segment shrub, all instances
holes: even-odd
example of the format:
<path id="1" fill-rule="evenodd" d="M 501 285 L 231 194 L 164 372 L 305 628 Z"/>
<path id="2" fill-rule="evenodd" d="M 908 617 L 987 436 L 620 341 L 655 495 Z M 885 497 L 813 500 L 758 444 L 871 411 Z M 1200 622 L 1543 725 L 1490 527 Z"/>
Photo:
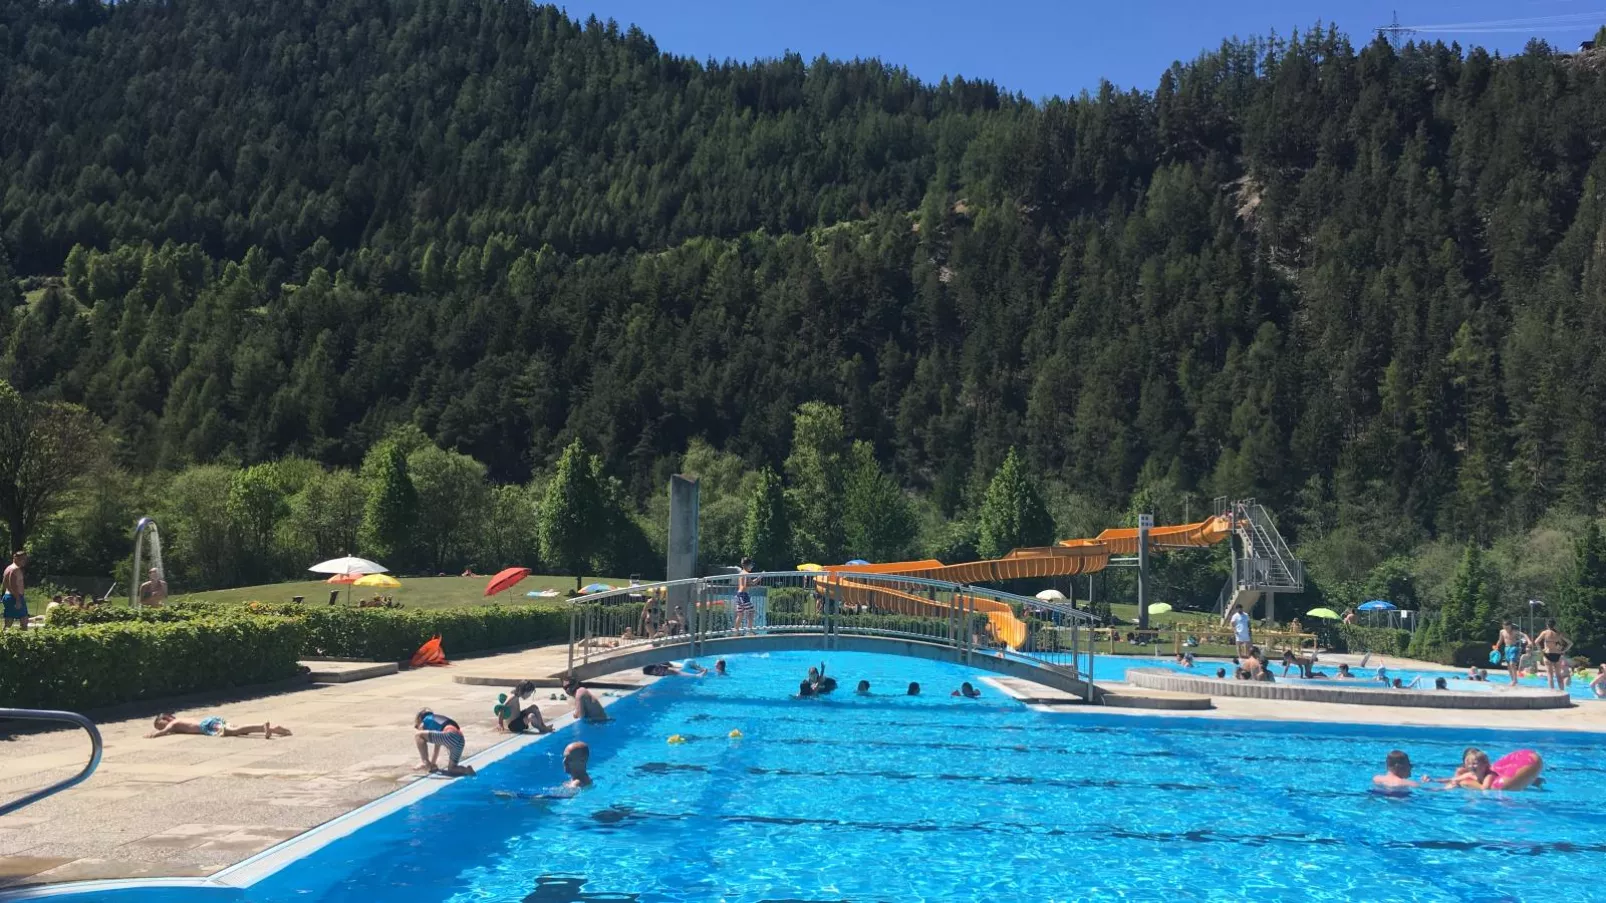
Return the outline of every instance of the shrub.
<path id="1" fill-rule="evenodd" d="M 1368 652 L 1396 656 L 1407 656 L 1412 636 L 1410 631 L 1392 628 L 1373 628 L 1341 623 L 1336 626 L 1335 638 L 1344 646 L 1343 651 L 1358 653 Z"/>
<path id="2" fill-rule="evenodd" d="M 455 654 L 533 643 L 568 642 L 571 608 L 492 606 L 446 609 L 361 609 L 337 607 L 311 608 L 300 618 L 307 626 L 307 655 L 364 658 L 386 661 L 403 661 L 411 657 L 422 644 L 438 634 L 448 658 Z"/>
<path id="3" fill-rule="evenodd" d="M 12 706 L 82 709 L 286 679 L 298 673 L 297 661 L 305 644 L 305 627 L 297 620 L 274 617 L 241 615 L 165 622 L 129 621 L 74 628 L 0 632 L 0 698 Z"/>

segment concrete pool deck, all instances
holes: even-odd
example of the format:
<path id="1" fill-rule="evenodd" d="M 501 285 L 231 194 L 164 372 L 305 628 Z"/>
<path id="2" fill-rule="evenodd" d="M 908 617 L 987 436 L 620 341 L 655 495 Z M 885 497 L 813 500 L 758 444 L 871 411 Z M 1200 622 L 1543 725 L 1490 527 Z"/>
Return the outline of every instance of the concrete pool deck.
<path id="1" fill-rule="evenodd" d="M 495 728 L 496 687 L 458 683 L 456 677 L 483 664 L 494 668 L 562 670 L 567 647 L 545 648 L 460 661 L 449 667 L 405 671 L 358 681 L 276 688 L 251 695 L 220 696 L 178 707 L 179 714 L 216 713 L 237 724 L 267 721 L 291 728 L 295 735 L 274 740 L 176 735 L 148 740 L 150 714 L 99 720 L 105 746 L 101 767 L 84 783 L 0 819 L 0 889 L 31 884 L 128 877 L 192 877 L 208 875 L 370 802 L 419 778 L 411 724 L 418 709 L 427 706 L 460 721 L 466 737 L 465 758 L 509 738 Z M 9 799 L 75 773 L 89 757 L 89 742 L 77 729 L 0 735 L 5 767 L 0 774 L 0 799 Z M 572 703 L 548 698 L 557 691 L 542 687 L 531 697 L 548 719 L 568 711 Z"/>
<path id="2" fill-rule="evenodd" d="M 240 724 L 268 720 L 295 730 L 295 736 L 273 740 L 184 736 L 144 739 L 151 728 L 149 715 L 108 718 L 100 723 L 106 746 L 102 767 L 85 783 L 0 820 L 0 888 L 105 878 L 196 877 L 212 874 L 400 788 L 417 779 L 411 723 L 418 708 L 428 706 L 462 723 L 470 757 L 502 741 L 491 712 L 498 689 L 485 684 L 549 677 L 567 665 L 567 647 L 562 645 L 465 659 L 445 668 L 403 671 L 350 682 L 274 688 L 186 704 L 180 713 L 214 712 Z M 1556 710 L 1499 712 L 1439 709 L 1399 709 L 1276 700 L 1215 698 L 1212 710 L 1179 712 L 1090 706 L 1088 710 L 1146 716 L 1606 732 L 1606 702 Z M 0 780 L 0 799 L 7 799 L 74 773 L 88 757 L 88 743 L 80 731 L 51 731 L 0 736 L 6 767 Z M 568 702 L 549 698 L 556 690 L 542 686 L 532 698 L 549 718 L 567 710 Z M 1059 691 L 1002 678 L 994 686 L 1015 685 L 1018 694 L 1043 699 Z M 645 680 L 639 673 L 608 676 L 596 683 L 639 687 Z M 1438 667 L 1389 658 L 1381 662 L 1391 668 Z M 1323 656 L 1323 662 L 1358 661 L 1359 657 Z M 1051 711 L 1076 713 L 1076 706 L 1054 706 Z"/>

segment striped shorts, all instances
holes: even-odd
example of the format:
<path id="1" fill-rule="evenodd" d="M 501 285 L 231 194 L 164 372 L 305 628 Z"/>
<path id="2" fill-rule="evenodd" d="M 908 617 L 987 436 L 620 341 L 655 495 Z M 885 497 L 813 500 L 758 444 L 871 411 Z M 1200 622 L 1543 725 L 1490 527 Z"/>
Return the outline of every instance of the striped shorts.
<path id="1" fill-rule="evenodd" d="M 450 765 L 457 765 L 463 754 L 465 742 L 464 736 L 460 732 L 449 730 L 447 731 L 432 731 L 426 732 L 426 738 L 428 742 L 445 747 L 448 751 Z"/>

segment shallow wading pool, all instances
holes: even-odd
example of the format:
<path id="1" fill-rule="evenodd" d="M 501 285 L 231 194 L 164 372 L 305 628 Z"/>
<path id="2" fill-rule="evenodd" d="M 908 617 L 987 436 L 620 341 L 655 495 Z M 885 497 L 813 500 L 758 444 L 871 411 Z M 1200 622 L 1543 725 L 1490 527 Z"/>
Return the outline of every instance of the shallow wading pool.
<path id="1" fill-rule="evenodd" d="M 1554 900 L 1591 898 L 1606 860 L 1596 816 L 1606 802 L 1606 767 L 1597 760 L 1598 736 L 1199 720 L 1080 711 L 1045 714 L 1014 702 L 984 683 L 986 674 L 947 664 L 860 654 L 826 656 L 843 688 L 825 700 L 792 700 L 798 681 L 820 654 L 732 656 L 730 678 L 668 678 L 616 705 L 610 725 L 573 725 L 244 887 L 102 889 L 64 899 L 265 903 L 269 901 L 696 901 L 1249 900 Z M 1417 791 L 1399 799 L 1372 793 L 1370 780 L 1390 748 L 1404 748 L 1428 774 L 1448 774 L 1470 743 L 1498 756 L 1517 747 L 1537 748 L 1548 761 L 1545 790 L 1513 794 Z M 572 799 L 538 799 L 561 781 L 560 748 L 578 736 L 591 744 L 595 787 Z M 981 686 L 985 698 L 965 701 L 947 695 L 965 679 Z M 859 679 L 869 679 L 874 696 L 853 695 Z M 902 694 L 912 679 L 925 689 L 916 699 Z"/>

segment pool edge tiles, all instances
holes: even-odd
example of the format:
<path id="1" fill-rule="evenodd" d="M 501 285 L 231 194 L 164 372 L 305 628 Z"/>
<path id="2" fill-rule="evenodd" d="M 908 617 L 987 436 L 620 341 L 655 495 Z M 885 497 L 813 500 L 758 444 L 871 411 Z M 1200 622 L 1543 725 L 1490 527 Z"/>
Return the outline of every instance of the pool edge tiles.
<path id="1" fill-rule="evenodd" d="M 32 885 L 0 889 L 0 902 L 80 895 L 103 892 L 165 888 L 240 892 L 322 849 L 444 789 L 461 780 L 422 776 L 388 793 L 205 877 L 116 878 Z M 513 735 L 462 761 L 478 770 L 559 734 L 577 720 L 571 712 L 551 720 L 551 733 Z M 605 708 L 635 696 L 638 691 L 652 685 L 655 681 L 603 701 Z"/>

